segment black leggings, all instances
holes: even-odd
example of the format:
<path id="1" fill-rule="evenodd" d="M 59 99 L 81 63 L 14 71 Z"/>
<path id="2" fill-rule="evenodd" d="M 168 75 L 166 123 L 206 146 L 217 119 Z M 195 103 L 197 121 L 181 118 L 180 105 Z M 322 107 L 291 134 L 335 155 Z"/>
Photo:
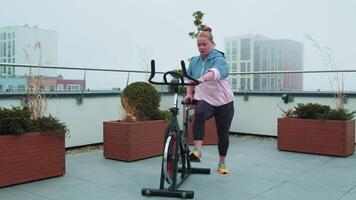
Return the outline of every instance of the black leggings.
<path id="1" fill-rule="evenodd" d="M 195 121 L 193 127 L 193 140 L 204 140 L 204 122 L 213 116 L 215 116 L 215 120 L 217 129 L 218 141 L 218 148 L 220 156 L 226 156 L 229 145 L 229 132 L 231 124 L 234 114 L 234 103 L 232 102 L 226 104 L 221 106 L 213 106 L 203 100 L 199 100 L 195 109 Z"/>

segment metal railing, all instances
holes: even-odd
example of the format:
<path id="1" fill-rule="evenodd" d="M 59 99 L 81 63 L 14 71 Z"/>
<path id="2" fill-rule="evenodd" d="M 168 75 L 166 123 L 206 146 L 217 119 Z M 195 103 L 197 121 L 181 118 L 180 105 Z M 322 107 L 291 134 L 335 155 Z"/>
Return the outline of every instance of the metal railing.
<path id="1" fill-rule="evenodd" d="M 124 70 L 116 69 L 100 68 L 96 68 L 74 67 L 68 67 L 49 65 L 40 65 L 24 64 L 4 63 L 0 63 L 0 66 L 16 67 L 31 68 L 36 68 L 57 69 L 71 70 L 88 71 L 98 71 L 111 72 L 142 73 L 150 73 L 150 71 L 136 70 Z M 264 71 L 242 72 L 231 72 L 228 74 L 233 75 L 237 75 L 256 74 L 278 74 L 299 73 L 347 73 L 356 72 L 356 68 L 355 70 L 349 69 L 342 69 L 340 70 L 300 70 L 278 71 Z M 161 74 L 165 73 L 163 72 L 157 72 L 155 73 Z"/>
<path id="2" fill-rule="evenodd" d="M 82 71 L 85 73 L 88 71 L 105 72 L 128 73 L 128 80 L 130 76 L 130 73 L 139 74 L 149 74 L 151 71 L 139 70 L 116 69 L 109 69 L 113 67 L 106 67 L 101 68 L 93 67 L 76 67 L 66 66 L 44 65 L 24 64 L 14 63 L 0 63 L 0 67 L 3 66 L 9 67 L 32 68 L 44 69 L 61 70 L 69 70 Z M 344 73 L 355 73 L 356 69 L 341 69 L 339 70 L 299 70 L 277 71 L 261 71 L 239 72 L 230 72 L 229 74 L 234 76 L 239 75 L 243 76 L 244 75 L 256 75 L 260 74 L 261 75 L 265 74 L 265 75 L 288 74 L 318 74 L 322 73 L 325 74 L 336 73 L 340 73 L 342 77 L 344 76 Z M 271 90 L 248 90 L 244 89 L 243 92 L 264 91 L 268 92 Z M 342 83 L 342 89 L 344 84 L 343 78 L 342 79 L 341 77 Z M 158 74 L 163 74 L 164 72 L 159 71 Z M 317 87 L 316 91 L 320 90 Z M 236 91 L 239 91 L 238 87 Z M 270 91 L 276 91 L 275 89 Z M 85 74 L 84 77 L 85 79 Z M 304 90 L 307 91 L 309 90 Z"/>

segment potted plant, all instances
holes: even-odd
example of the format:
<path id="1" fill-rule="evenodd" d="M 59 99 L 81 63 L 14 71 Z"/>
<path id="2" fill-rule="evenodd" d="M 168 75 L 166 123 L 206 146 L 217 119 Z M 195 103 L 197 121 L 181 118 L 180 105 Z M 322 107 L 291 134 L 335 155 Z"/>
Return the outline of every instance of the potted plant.
<path id="1" fill-rule="evenodd" d="M 278 119 L 277 146 L 279 150 L 283 150 L 301 152 L 345 157 L 353 154 L 355 146 L 355 121 L 353 118 L 355 112 L 351 112 L 345 109 L 332 109 L 327 105 L 323 105 L 315 103 L 302 104 L 300 103 L 295 107 L 284 112 L 285 117 Z"/>
<path id="2" fill-rule="evenodd" d="M 42 179 L 50 177 L 61 176 L 65 174 L 65 137 L 68 132 L 67 126 L 51 115 L 47 116 L 41 116 L 37 118 L 32 118 L 32 110 L 28 107 L 13 107 L 10 109 L 4 108 L 0 108 L 0 187 Z"/>
<path id="3" fill-rule="evenodd" d="M 126 161 L 132 161 L 157 156 L 162 154 L 164 136 L 165 130 L 169 122 L 168 120 L 170 115 L 169 111 L 165 111 L 159 110 L 160 95 L 154 86 L 146 82 L 136 82 L 127 86 L 123 91 L 121 98 L 121 102 L 125 115 L 122 120 L 114 121 L 104 122 L 103 126 L 104 138 L 104 157 L 107 158 Z"/>

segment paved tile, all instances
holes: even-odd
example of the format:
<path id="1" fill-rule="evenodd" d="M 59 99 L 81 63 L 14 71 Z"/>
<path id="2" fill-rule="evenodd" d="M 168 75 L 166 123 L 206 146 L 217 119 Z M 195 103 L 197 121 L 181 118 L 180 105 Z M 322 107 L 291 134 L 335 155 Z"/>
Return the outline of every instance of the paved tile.
<path id="1" fill-rule="evenodd" d="M 344 194 L 343 192 L 331 191 L 326 189 L 322 189 L 316 186 L 317 187 L 306 187 L 299 185 L 291 183 L 284 183 L 280 185 L 279 185 L 268 191 L 254 198 L 251 199 L 254 200 L 337 200 Z"/>
<path id="2" fill-rule="evenodd" d="M 309 200 L 350 200 L 356 199 L 356 155 L 345 158 L 333 157 L 292 152 L 278 151 L 276 147 L 276 139 L 263 139 L 231 136 L 231 141 L 227 159 L 227 163 L 231 170 L 231 174 L 225 175 L 217 174 L 218 151 L 216 145 L 207 145 L 203 147 L 203 163 L 192 163 L 193 167 L 211 168 L 211 175 L 192 175 L 182 185 L 179 189 L 194 190 L 196 199 L 202 199 L 207 200 L 214 199 L 271 200 Z M 13 200 L 84 200 L 98 199 L 102 200 L 129 199 L 172 199 L 163 197 L 146 197 L 141 195 L 141 188 L 159 188 L 161 157 L 157 157 L 131 162 L 105 159 L 101 150 L 92 152 L 66 156 L 66 172 L 65 176 L 2 188 L 0 188 L 0 199 Z"/>
<path id="3" fill-rule="evenodd" d="M 37 195 L 33 194 L 29 192 L 24 191 L 20 189 L 15 188 L 12 186 L 0 189 L 0 199 L 3 200 L 39 200 L 43 200 L 46 198 L 43 198 Z"/>
<path id="4" fill-rule="evenodd" d="M 64 177 L 53 178 L 45 180 L 14 186 L 14 187 L 33 194 L 50 199 L 58 200 L 62 200 L 71 198 L 75 197 L 79 197 L 105 188 L 105 186 L 99 184 L 93 183 L 88 182 L 80 179 L 81 178 L 74 178 L 67 176 L 62 176 Z"/>
<path id="5" fill-rule="evenodd" d="M 341 199 L 338 200 L 355 200 L 356 198 L 356 194 L 350 193 L 345 194 Z"/>

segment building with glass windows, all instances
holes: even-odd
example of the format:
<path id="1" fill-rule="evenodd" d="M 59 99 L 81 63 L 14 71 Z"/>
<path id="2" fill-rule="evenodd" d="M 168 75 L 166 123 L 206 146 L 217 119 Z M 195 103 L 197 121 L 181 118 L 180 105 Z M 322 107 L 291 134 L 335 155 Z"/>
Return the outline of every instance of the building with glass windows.
<path id="1" fill-rule="evenodd" d="M 22 92 L 26 90 L 27 81 L 27 77 L 23 76 L 3 76 L 1 77 L 0 78 L 0 93 L 5 92 Z"/>
<path id="2" fill-rule="evenodd" d="M 230 37 L 225 38 L 225 51 L 231 72 L 247 72 L 270 71 L 278 71 L 299 70 L 303 70 L 303 47 L 302 43 L 291 40 L 283 39 L 270 39 L 261 35 L 244 35 L 246 36 Z M 231 75 L 229 79 L 231 86 L 234 91 L 266 91 L 289 90 L 303 90 L 303 78 L 302 74 L 244 74 L 242 75 Z"/>
<path id="3" fill-rule="evenodd" d="M 41 29 L 36 26 L 23 25 L 25 26 L 12 26 L 0 28 L 0 63 L 14 63 L 23 64 L 46 65 L 57 65 L 57 32 L 52 30 Z M 20 67 L 0 66 L 0 76 L 24 76 L 28 75 L 29 69 Z M 32 74 L 35 75 L 56 76 L 56 70 L 48 69 L 32 69 Z"/>
<path id="4" fill-rule="evenodd" d="M 32 64 L 33 65 L 57 65 L 57 35 L 56 31 L 41 29 L 36 26 L 31 27 L 27 25 L 22 26 L 16 26 L 0 28 L 0 63 Z M 85 89 L 85 80 L 80 80 L 64 79 L 62 75 L 57 75 L 57 71 L 55 69 L 29 68 L 8 66 L 0 65 L 0 92 L 15 92 L 24 91 L 28 89 L 32 90 L 47 91 L 80 91 Z"/>

